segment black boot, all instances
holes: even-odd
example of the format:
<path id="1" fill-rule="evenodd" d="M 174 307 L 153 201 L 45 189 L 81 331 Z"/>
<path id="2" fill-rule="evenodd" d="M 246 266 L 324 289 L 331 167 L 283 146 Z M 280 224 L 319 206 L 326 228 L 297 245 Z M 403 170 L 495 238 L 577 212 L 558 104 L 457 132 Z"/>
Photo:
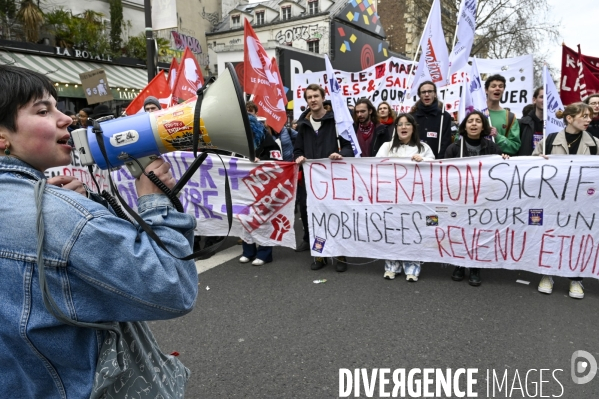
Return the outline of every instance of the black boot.
<path id="1" fill-rule="evenodd" d="M 471 268 L 470 270 L 469 279 L 468 283 L 472 286 L 480 286 L 482 282 L 480 275 L 480 269 L 478 268 Z"/>
<path id="2" fill-rule="evenodd" d="M 457 281 L 461 281 L 464 279 L 465 273 L 465 269 L 464 267 L 456 266 L 452 275 L 452 280 Z"/>

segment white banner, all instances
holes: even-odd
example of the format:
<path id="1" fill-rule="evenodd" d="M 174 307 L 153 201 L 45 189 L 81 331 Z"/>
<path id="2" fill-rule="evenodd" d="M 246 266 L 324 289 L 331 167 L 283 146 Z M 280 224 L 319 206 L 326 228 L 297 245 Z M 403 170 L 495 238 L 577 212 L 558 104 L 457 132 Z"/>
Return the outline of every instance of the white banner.
<path id="1" fill-rule="evenodd" d="M 151 0 L 151 6 L 152 28 L 154 31 L 173 28 L 175 29 L 178 27 L 177 18 L 177 11 L 176 0 Z"/>
<path id="2" fill-rule="evenodd" d="M 240 237 L 247 241 L 267 246 L 279 246 L 296 247 L 295 234 L 293 228 L 298 166 L 294 163 L 265 161 L 254 163 L 246 159 L 222 156 L 224 167 L 217 155 L 210 154 L 199 169 L 181 191 L 180 200 L 186 213 L 194 216 L 198 220 L 197 234 L 208 236 L 226 236 L 228 228 L 225 200 L 224 166 L 229 175 L 234 217 L 230 235 Z M 126 167 L 112 173 L 112 177 L 121 195 L 132 209 L 136 209 L 137 197 L 133 178 Z M 172 165 L 171 172 L 178 181 L 194 160 L 192 152 L 172 152 L 161 156 Z"/>
<path id="3" fill-rule="evenodd" d="M 395 57 L 391 57 L 385 61 L 358 72 L 334 71 L 340 86 L 340 92 L 349 106 L 354 104 L 360 98 L 369 98 L 377 108 L 380 102 L 387 101 L 396 112 L 409 112 L 417 99 L 416 95 L 402 101 L 413 65 L 412 61 L 403 60 Z M 532 102 L 533 88 L 533 59 L 531 55 L 507 59 L 477 59 L 479 72 L 487 76 L 498 73 L 506 78 L 506 90 L 501 101 L 502 106 L 508 108 L 518 116 L 522 116 L 522 110 L 524 106 Z M 295 74 L 294 81 L 294 119 L 298 119 L 307 106 L 303 94 L 306 87 L 312 83 L 319 83 L 327 92 L 327 98 L 330 98 L 326 80 L 326 71 Z M 449 76 L 449 86 L 438 88 L 438 96 L 446 105 L 446 110 L 451 113 L 458 111 L 462 83 L 462 79 L 466 72 L 462 70 Z M 482 83 L 484 97 L 484 79 Z"/>
<path id="4" fill-rule="evenodd" d="M 558 132 L 565 128 L 564 120 L 556 118 L 556 112 L 559 110 L 563 111 L 565 109 L 562 102 L 558 91 L 546 65 L 543 65 L 543 79 L 544 95 L 543 108 L 544 135 Z"/>
<path id="5" fill-rule="evenodd" d="M 79 180 L 89 187 L 92 191 L 97 192 L 97 188 L 90 174 L 87 166 L 82 166 L 80 162 L 80 157 L 78 149 L 71 152 L 71 164 L 61 167 L 50 168 L 45 171 L 45 175 L 48 179 L 59 175 L 72 176 Z M 100 188 L 100 192 L 106 190 L 107 192 L 112 193 L 112 191 L 109 186 L 108 175 L 108 171 L 102 170 L 95 165 L 94 165 L 92 170 L 93 170 L 94 177 Z"/>
<path id="6" fill-rule="evenodd" d="M 504 161 L 499 155 L 418 163 L 401 159 L 370 158 L 308 161 L 304 168 L 308 199 L 308 215 L 312 256 L 343 256 L 438 262 L 471 267 L 515 269 L 560 276 L 599 277 L 599 222 L 596 216 L 595 195 L 599 195 L 599 165 L 595 156 L 576 156 L 520 157 Z"/>

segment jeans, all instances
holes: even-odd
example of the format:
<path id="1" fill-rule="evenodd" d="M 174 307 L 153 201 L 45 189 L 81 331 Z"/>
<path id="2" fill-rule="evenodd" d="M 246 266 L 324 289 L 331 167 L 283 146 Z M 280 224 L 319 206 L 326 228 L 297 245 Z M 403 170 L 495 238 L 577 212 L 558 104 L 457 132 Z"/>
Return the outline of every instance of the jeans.
<path id="1" fill-rule="evenodd" d="M 389 260 L 385 260 L 385 271 L 388 271 L 396 273 L 401 273 L 402 269 L 403 269 L 406 275 L 412 275 L 419 276 L 421 269 L 421 262 L 417 261 L 411 261 Z"/>
<path id="2" fill-rule="evenodd" d="M 273 246 L 258 246 L 255 244 L 249 244 L 244 241 L 242 244 L 243 251 L 242 256 L 249 258 L 254 258 L 259 259 L 267 263 L 272 262 L 273 259 L 272 254 Z"/>

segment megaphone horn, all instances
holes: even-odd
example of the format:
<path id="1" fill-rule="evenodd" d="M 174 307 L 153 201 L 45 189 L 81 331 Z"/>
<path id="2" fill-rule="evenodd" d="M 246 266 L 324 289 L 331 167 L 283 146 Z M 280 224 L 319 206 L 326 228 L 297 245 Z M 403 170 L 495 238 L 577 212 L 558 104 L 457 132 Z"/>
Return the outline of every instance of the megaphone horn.
<path id="1" fill-rule="evenodd" d="M 191 151 L 193 134 L 194 120 L 198 120 L 198 115 L 194 115 L 196 101 L 189 101 L 172 107 L 151 113 L 146 113 L 100 122 L 101 137 L 108 160 L 103 156 L 98 138 L 91 127 L 76 130 L 72 132 L 75 148 L 80 150 L 80 160 L 83 165 L 91 165 L 95 163 L 102 169 L 106 169 L 126 165 L 134 176 L 142 175 L 138 164 L 127 160 L 135 157 L 144 168 L 160 154 L 175 151 Z M 200 132 L 198 146 L 200 150 L 220 149 L 243 155 L 253 160 L 255 156 L 253 136 L 243 98 L 243 93 L 232 64 L 226 63 L 224 72 L 204 90 L 199 119 Z"/>

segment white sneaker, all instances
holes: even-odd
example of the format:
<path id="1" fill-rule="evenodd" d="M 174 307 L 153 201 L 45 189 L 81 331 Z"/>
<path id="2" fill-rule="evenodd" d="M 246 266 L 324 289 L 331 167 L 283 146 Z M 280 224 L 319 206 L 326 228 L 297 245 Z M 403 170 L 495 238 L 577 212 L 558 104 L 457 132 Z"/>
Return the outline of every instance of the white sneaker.
<path id="1" fill-rule="evenodd" d="M 415 275 L 410 274 L 406 275 L 406 281 L 409 281 L 414 282 L 418 281 L 418 277 Z"/>
<path id="2" fill-rule="evenodd" d="M 251 259 L 247 257 L 243 256 L 242 256 L 239 258 L 239 262 L 242 263 L 248 263 Z"/>
<path id="3" fill-rule="evenodd" d="M 265 261 L 264 261 L 260 259 L 255 259 L 252 263 L 252 265 L 257 266 L 261 266 L 265 264 Z"/>
<path id="4" fill-rule="evenodd" d="M 579 299 L 583 299 L 584 297 L 584 288 L 581 281 L 571 281 L 570 286 L 569 292 L 569 296 L 572 298 Z"/>
<path id="5" fill-rule="evenodd" d="M 396 273 L 394 272 L 389 271 L 385 271 L 384 275 L 384 279 L 392 280 L 396 278 L 395 277 Z"/>
<path id="6" fill-rule="evenodd" d="M 551 294 L 552 292 L 554 282 L 551 276 L 543 276 L 539 284 L 538 289 L 539 292 L 547 294 Z"/>

